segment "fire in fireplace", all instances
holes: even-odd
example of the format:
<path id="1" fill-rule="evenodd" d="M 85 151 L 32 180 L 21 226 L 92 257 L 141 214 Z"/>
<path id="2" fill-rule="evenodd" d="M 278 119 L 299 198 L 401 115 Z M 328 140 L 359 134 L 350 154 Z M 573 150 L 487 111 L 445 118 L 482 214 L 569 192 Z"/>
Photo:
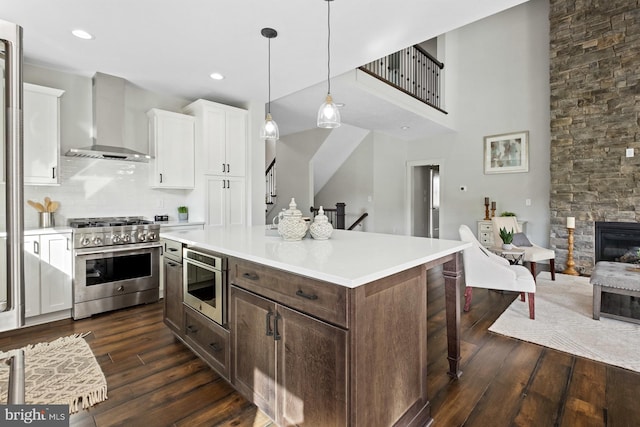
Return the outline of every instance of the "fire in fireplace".
<path id="1" fill-rule="evenodd" d="M 634 263 L 640 261 L 638 254 L 640 247 L 640 223 L 624 222 L 595 222 L 595 261 L 608 261 Z"/>

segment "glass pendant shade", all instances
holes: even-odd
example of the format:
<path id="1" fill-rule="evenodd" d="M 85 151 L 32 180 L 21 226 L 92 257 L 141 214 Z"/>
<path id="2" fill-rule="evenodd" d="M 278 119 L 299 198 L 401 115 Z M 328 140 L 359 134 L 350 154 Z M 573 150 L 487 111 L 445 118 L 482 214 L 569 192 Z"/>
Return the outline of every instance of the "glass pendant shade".
<path id="1" fill-rule="evenodd" d="M 319 108 L 317 118 L 317 127 L 322 128 L 335 128 L 341 126 L 341 120 L 340 113 L 337 106 L 333 101 L 331 95 L 330 64 L 331 55 L 330 50 L 331 33 L 330 16 L 330 3 L 334 0 L 325 0 L 327 3 L 327 27 L 328 31 L 327 44 L 327 88 L 328 86 L 327 94 L 325 101 Z"/>
<path id="2" fill-rule="evenodd" d="M 275 140 L 279 139 L 279 131 L 277 123 L 273 120 L 271 114 L 267 113 L 260 135 L 261 139 L 270 140 Z"/>
<path id="3" fill-rule="evenodd" d="M 320 107 L 318 111 L 317 120 L 317 126 L 320 128 L 335 128 L 341 126 L 341 121 L 339 109 L 333 101 L 331 95 L 327 94 L 325 101 Z"/>

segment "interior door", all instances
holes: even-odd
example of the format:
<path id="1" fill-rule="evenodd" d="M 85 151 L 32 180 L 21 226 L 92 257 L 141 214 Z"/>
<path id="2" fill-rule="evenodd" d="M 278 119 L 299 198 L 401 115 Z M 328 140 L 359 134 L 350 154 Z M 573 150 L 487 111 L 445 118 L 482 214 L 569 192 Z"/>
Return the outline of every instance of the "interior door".
<path id="1" fill-rule="evenodd" d="M 0 258 L 0 326 L 0 331 L 15 328 L 24 325 L 23 253 L 23 182 L 22 147 L 22 28 L 15 24 L 0 20 L 0 89 L 2 93 L 2 110 L 4 114 L 0 114 L 0 127 L 2 135 L 2 145 L 0 161 L 4 185 L 4 196 L 0 198 L 0 227 L 6 231 L 6 239 L 0 239 L 0 244 L 5 245 L 0 251 L 0 255 L 7 255 Z"/>
<path id="2" fill-rule="evenodd" d="M 439 238 L 440 189 L 440 182 L 439 165 L 424 165 L 414 167 L 412 181 L 413 191 L 412 196 L 413 216 L 413 236 Z"/>

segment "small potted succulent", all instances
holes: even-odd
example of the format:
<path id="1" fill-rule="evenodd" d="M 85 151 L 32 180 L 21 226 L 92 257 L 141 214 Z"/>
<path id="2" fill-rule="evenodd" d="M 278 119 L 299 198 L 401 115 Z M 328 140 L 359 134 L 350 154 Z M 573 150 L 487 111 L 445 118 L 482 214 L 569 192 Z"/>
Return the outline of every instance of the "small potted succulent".
<path id="1" fill-rule="evenodd" d="M 188 221 L 188 207 L 186 206 L 180 206 L 177 208 L 178 212 L 178 217 L 179 221 Z"/>
<path id="2" fill-rule="evenodd" d="M 505 250 L 509 250 L 513 249 L 512 240 L 513 242 L 513 235 L 514 233 L 513 228 L 511 231 L 507 231 L 505 227 L 504 227 L 500 229 L 499 234 L 503 242 L 502 247 Z"/>

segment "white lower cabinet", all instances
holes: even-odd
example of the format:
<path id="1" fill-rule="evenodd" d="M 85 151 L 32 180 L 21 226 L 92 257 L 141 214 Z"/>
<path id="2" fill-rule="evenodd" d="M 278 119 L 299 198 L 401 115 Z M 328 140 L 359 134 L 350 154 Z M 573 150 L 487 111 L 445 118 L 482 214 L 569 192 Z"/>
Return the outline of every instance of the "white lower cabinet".
<path id="1" fill-rule="evenodd" d="M 71 234 L 67 233 L 54 234 L 28 235 L 24 237 L 24 270 L 25 292 L 25 318 L 71 309 L 72 305 L 72 267 Z"/>
<path id="2" fill-rule="evenodd" d="M 206 178 L 207 200 L 207 215 L 206 222 L 208 226 L 245 225 L 246 221 L 245 217 L 246 213 L 246 196 L 245 179 L 238 177 L 225 177 L 212 175 Z"/>

